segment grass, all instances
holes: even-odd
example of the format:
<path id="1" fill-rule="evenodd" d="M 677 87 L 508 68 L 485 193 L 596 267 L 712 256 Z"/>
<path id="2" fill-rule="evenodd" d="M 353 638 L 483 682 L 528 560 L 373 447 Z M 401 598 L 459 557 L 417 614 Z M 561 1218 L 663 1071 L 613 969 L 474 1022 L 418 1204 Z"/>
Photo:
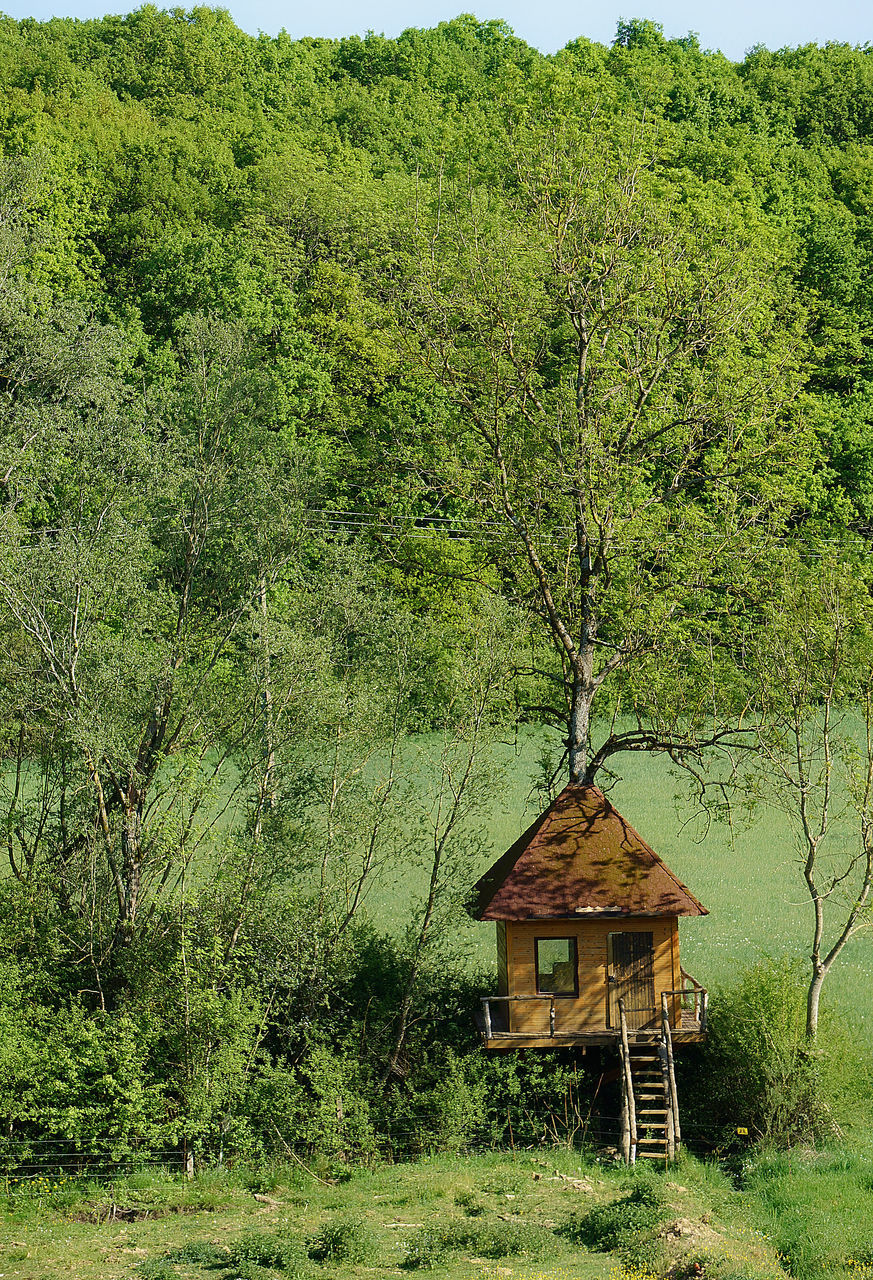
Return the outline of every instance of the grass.
<path id="1" fill-rule="evenodd" d="M 252 1189 L 265 1183 L 226 1170 L 187 1182 L 166 1177 L 119 1182 L 106 1189 L 84 1187 L 57 1206 L 14 1196 L 0 1223 L 0 1273 L 8 1280 L 59 1280 L 66 1275 L 97 1280 L 359 1280 L 367 1277 L 436 1276 L 450 1280 L 648 1280 L 652 1277 L 704 1275 L 712 1280 L 771 1280 L 784 1274 L 764 1230 L 749 1224 L 766 1212 L 766 1199 L 753 1191 L 738 1192 L 718 1171 L 689 1160 L 667 1174 L 605 1166 L 569 1151 L 436 1158 L 406 1165 L 354 1170 L 339 1184 L 324 1183 L 300 1170 L 276 1170 L 268 1193 Z M 105 1218 L 105 1205 L 114 1205 L 119 1216 Z"/>
<path id="2" fill-rule="evenodd" d="M 771 1238 L 789 1273 L 799 1280 L 834 1280 L 850 1274 L 860 1280 L 873 1275 L 873 1145 L 837 1150 L 803 1148 L 758 1156 L 745 1174 L 745 1209 L 760 1230 Z"/>
<path id="3" fill-rule="evenodd" d="M 760 805 L 751 825 L 712 824 L 706 830 L 690 804 L 676 799 L 681 784 L 662 757 L 628 753 L 615 764 L 622 776 L 609 795 L 613 803 L 711 912 L 705 917 L 683 920 L 680 927 L 683 966 L 709 988 L 734 979 L 736 972 L 766 954 L 808 957 L 811 937 L 811 914 L 788 821 L 780 811 Z M 518 837 L 539 811 L 540 801 L 532 788 L 546 731 L 523 734 L 514 746 L 505 746 L 496 753 L 503 777 L 483 822 L 488 838 L 475 874 L 479 874 Z M 845 1011 L 860 1033 L 873 1035 L 873 933 L 872 929 L 852 939 L 828 979 L 825 999 Z M 389 882 L 373 886 L 366 905 L 378 926 L 391 930 L 404 922 L 403 904 L 420 898 L 425 888 L 425 868 L 392 868 Z M 494 925 L 458 921 L 458 949 L 466 955 L 472 972 L 495 967 Z"/>

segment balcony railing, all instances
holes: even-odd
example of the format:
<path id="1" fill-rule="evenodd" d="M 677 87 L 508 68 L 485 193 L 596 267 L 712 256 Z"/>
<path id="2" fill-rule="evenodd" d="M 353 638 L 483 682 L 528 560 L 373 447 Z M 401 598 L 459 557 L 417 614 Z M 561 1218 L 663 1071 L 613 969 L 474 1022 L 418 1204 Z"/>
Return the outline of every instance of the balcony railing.
<path id="1" fill-rule="evenodd" d="M 515 1002 L 549 1002 L 549 1036 L 554 1038 L 555 1032 L 556 1012 L 555 999 L 554 995 L 542 994 L 502 996 L 482 997 L 485 1037 L 490 1040 L 493 1035 L 491 1008 L 492 1003 L 509 1004 Z M 544 1032 L 533 1032 L 531 1033 L 513 1033 L 513 1038 L 529 1038 L 534 1039 L 541 1038 Z"/>
<path id="2" fill-rule="evenodd" d="M 492 1040 L 496 1034 L 514 1040 L 556 1038 L 556 996 L 548 994 L 482 996 L 482 1028 L 486 1040 Z M 701 984 L 683 969 L 681 973 L 682 985 L 678 990 L 660 992 L 662 999 L 666 997 L 673 1001 L 678 1015 L 676 1030 L 706 1032 L 708 993 Z M 548 1003 L 548 1030 L 510 1032 L 508 1013 L 512 1003 Z M 609 1028 L 597 1028 L 587 1025 L 579 1028 L 566 1028 L 558 1034 L 567 1035 L 608 1032 Z M 505 1006 L 506 1012 L 502 1018 L 493 1005 Z"/>
<path id="3" fill-rule="evenodd" d="M 664 993 L 666 996 L 678 997 L 681 1021 L 679 1027 L 694 1028 L 705 1033 L 708 1011 L 708 991 L 684 969 L 680 969 L 682 985 L 679 990 Z"/>

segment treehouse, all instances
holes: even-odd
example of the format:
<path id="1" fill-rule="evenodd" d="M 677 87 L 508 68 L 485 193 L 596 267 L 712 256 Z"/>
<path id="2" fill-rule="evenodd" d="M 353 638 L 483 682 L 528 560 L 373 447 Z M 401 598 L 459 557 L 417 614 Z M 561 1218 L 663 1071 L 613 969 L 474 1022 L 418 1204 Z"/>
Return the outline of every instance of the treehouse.
<path id="1" fill-rule="evenodd" d="M 594 785 L 570 785 L 478 882 L 472 913 L 476 919 L 496 921 L 499 971 L 498 994 L 484 998 L 480 1027 L 488 1049 L 540 1048 L 613 1044 L 628 1053 L 631 1046 L 700 1041 L 705 1035 L 706 992 L 680 967 L 678 916 L 701 916 L 708 912 Z"/>

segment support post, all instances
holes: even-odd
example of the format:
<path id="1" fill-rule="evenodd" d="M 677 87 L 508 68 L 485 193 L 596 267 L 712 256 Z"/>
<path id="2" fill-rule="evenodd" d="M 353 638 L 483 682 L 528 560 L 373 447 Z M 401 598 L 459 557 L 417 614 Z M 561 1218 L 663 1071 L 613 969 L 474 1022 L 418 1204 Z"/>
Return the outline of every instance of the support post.
<path id="1" fill-rule="evenodd" d="M 674 1157 L 681 1145 L 681 1130 L 679 1117 L 678 1096 L 675 1073 L 675 1067 L 672 1038 L 667 1001 L 665 993 L 662 997 L 662 1011 L 663 1033 L 669 1089 L 669 1097 L 673 1123 Z"/>
<path id="2" fill-rule="evenodd" d="M 490 1040 L 492 1037 L 492 1029 L 490 1009 L 490 1002 L 488 998 L 483 998 L 484 1022 L 486 1039 Z"/>
<path id="3" fill-rule="evenodd" d="M 631 1145 L 630 1138 L 629 1109 L 627 1091 L 627 1084 L 623 1061 L 620 1073 L 621 1089 L 621 1125 L 619 1147 L 621 1158 L 625 1164 L 630 1164 Z"/>
<path id="4" fill-rule="evenodd" d="M 630 1059 L 629 1043 L 627 1031 L 627 1024 L 623 998 L 619 997 L 618 1001 L 620 1024 L 620 1035 L 622 1072 L 627 1100 L 629 1139 L 629 1157 L 626 1163 L 635 1164 L 637 1151 L 637 1118 Z"/>
<path id="5" fill-rule="evenodd" d="M 662 1087 L 666 1105 L 665 1150 L 665 1158 L 668 1163 L 675 1159 L 676 1152 L 675 1121 L 673 1105 L 673 1092 L 671 1087 L 667 1056 L 666 1032 L 662 1032 L 661 1039 L 657 1047 L 657 1053 L 662 1076 Z"/>

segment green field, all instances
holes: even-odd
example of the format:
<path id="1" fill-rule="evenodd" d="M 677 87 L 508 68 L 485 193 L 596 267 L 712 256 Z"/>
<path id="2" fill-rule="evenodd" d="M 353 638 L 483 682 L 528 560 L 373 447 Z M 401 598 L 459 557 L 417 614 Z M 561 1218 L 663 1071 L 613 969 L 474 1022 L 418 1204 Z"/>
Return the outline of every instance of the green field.
<path id="1" fill-rule="evenodd" d="M 755 1212 L 719 1173 L 689 1160 L 668 1176 L 603 1167 L 570 1151 L 431 1158 L 418 1163 L 348 1172 L 336 1183 L 326 1169 L 318 1177 L 300 1168 L 247 1177 L 217 1170 L 190 1182 L 143 1174 L 105 1188 L 50 1187 L 14 1194 L 0 1221 L 3 1275 L 21 1280 L 57 1280 L 64 1276 L 150 1280 L 359 1280 L 364 1277 L 433 1275 L 452 1280 L 647 1280 L 671 1266 L 677 1276 L 690 1258 L 709 1257 L 708 1276 L 742 1275 L 760 1280 L 782 1276 L 772 1242 L 757 1228 Z M 584 1244 L 584 1221 L 593 1209 L 624 1200 L 642 1185 L 655 1208 L 636 1212 L 632 1239 L 601 1222 L 602 1249 Z"/>
<path id="2" fill-rule="evenodd" d="M 764 954 L 807 957 L 811 938 L 811 908 L 797 860 L 797 852 L 787 818 L 774 808 L 759 806 L 750 825 L 738 806 L 734 826 L 713 821 L 706 830 L 699 814 L 681 795 L 682 782 L 663 757 L 627 753 L 615 764 L 623 776 L 609 791 L 610 800 L 709 909 L 709 916 L 682 920 L 680 930 L 683 966 L 707 987 L 718 986 Z M 504 851 L 536 816 L 539 802 L 533 790 L 543 733 L 531 733 L 498 751 L 503 783 L 497 790 L 485 824 L 490 848 L 476 874 Z M 851 940 L 828 979 L 825 998 L 847 1014 L 860 1032 L 873 1028 L 873 930 Z M 389 929 L 404 918 L 404 906 L 425 888 L 425 869 L 409 867 L 372 891 L 367 903 L 376 923 Z M 494 925 L 460 920 L 457 927 L 472 970 L 487 969 L 495 964 Z"/>

